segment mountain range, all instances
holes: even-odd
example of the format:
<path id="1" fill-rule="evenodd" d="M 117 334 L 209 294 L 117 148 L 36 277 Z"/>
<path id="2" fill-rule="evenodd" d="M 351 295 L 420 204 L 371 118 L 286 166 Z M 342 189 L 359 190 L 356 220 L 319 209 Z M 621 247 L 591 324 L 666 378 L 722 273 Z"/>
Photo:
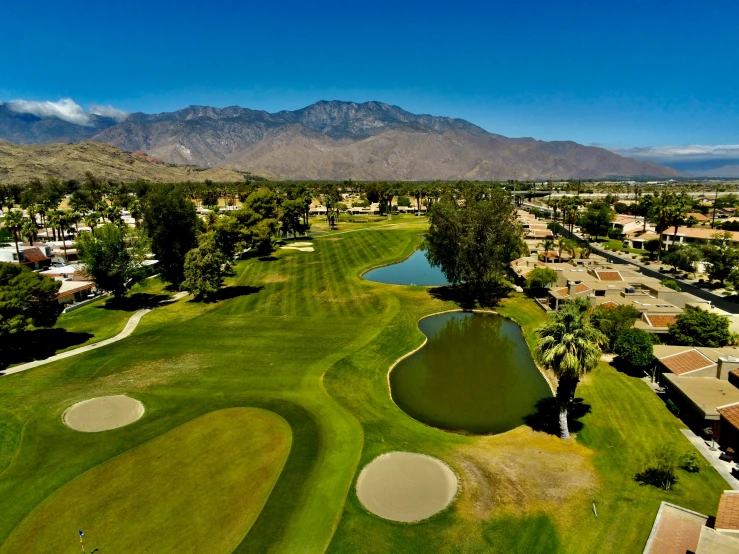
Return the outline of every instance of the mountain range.
<path id="1" fill-rule="evenodd" d="M 410 113 L 398 107 L 378 102 L 321 101 L 301 109 L 274 113 L 238 107 L 221 108 L 194 106 L 175 111 L 156 114 L 132 113 L 122 121 L 92 114 L 84 126 L 57 118 L 16 112 L 8 104 L 0 104 L 0 138 L 18 144 L 91 141 L 109 144 L 128 152 L 142 152 L 171 164 L 231 169 L 283 179 L 425 180 L 444 179 L 497 180 L 502 179 L 593 178 L 644 176 L 666 178 L 680 176 L 677 170 L 648 161 L 639 161 L 599 148 L 568 141 L 545 142 L 529 138 L 510 138 L 489 132 L 465 120 Z"/>

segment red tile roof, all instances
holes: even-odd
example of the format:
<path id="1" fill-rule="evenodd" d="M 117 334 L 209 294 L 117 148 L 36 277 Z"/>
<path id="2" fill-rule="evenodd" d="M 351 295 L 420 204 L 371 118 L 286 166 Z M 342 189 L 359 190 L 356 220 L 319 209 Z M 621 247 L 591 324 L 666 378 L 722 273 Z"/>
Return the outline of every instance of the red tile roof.
<path id="1" fill-rule="evenodd" d="M 575 294 L 586 292 L 593 289 L 585 283 L 580 283 L 575 286 Z M 554 291 L 565 297 L 569 296 L 569 287 L 565 287 Z"/>
<path id="2" fill-rule="evenodd" d="M 601 281 L 623 281 L 622 277 L 618 271 L 597 271 L 596 274 Z"/>
<path id="3" fill-rule="evenodd" d="M 722 495 L 720 500 L 715 522 L 714 529 L 719 530 L 739 530 L 739 494 L 733 491 L 725 491 Z"/>
<path id="4" fill-rule="evenodd" d="M 650 326 L 655 327 L 668 327 L 676 323 L 676 315 L 670 315 L 646 314 L 645 316 Z"/>
<path id="5" fill-rule="evenodd" d="M 739 404 L 735 404 L 730 406 L 724 407 L 717 409 L 720 415 L 730 424 L 734 427 L 739 430 Z"/>
<path id="6" fill-rule="evenodd" d="M 31 262 L 31 263 L 44 261 L 48 259 L 46 255 L 42 251 L 40 248 L 35 247 L 23 250 L 23 255 L 26 262 Z"/>
<path id="7" fill-rule="evenodd" d="M 697 350 L 693 349 L 663 358 L 660 361 L 668 370 L 677 375 L 680 375 L 692 371 L 705 368 L 714 365 L 712 361 L 698 352 Z"/>
<path id="8" fill-rule="evenodd" d="M 609 309 L 614 309 L 619 307 L 619 305 L 616 301 L 609 300 L 599 305 L 602 307 Z"/>

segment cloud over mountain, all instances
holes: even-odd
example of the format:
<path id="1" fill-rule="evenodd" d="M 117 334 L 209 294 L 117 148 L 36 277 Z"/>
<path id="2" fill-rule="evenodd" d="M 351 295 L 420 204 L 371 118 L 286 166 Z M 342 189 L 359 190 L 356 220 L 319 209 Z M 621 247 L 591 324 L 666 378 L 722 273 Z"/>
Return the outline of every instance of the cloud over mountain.
<path id="1" fill-rule="evenodd" d="M 94 105 L 87 111 L 70 98 L 63 98 L 56 102 L 48 101 L 13 100 L 3 103 L 12 111 L 19 114 L 30 114 L 40 118 L 49 118 L 54 117 L 72 124 L 84 126 L 93 126 L 91 115 L 96 115 L 113 119 L 118 122 L 125 120 L 128 115 L 125 111 L 108 106 Z"/>

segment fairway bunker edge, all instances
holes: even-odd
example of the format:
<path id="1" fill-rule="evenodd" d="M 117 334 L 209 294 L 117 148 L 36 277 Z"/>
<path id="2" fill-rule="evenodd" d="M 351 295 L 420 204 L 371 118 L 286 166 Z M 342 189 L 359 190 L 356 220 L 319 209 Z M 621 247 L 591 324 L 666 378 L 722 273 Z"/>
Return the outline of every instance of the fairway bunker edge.
<path id="1" fill-rule="evenodd" d="M 451 468 L 437 458 L 421 454 L 409 452 L 394 451 L 380 455 L 365 466 L 357 479 L 356 490 L 359 501 L 370 512 L 384 519 L 398 522 L 409 523 L 419 522 L 432 516 L 446 508 L 453 501 L 458 489 L 458 480 Z"/>
<path id="2" fill-rule="evenodd" d="M 76 403 L 66 409 L 62 416 L 63 423 L 71 429 L 82 432 L 100 432 L 119 428 L 130 424 L 141 418 L 146 410 L 140 401 L 124 395 L 114 395 L 93 398 Z"/>

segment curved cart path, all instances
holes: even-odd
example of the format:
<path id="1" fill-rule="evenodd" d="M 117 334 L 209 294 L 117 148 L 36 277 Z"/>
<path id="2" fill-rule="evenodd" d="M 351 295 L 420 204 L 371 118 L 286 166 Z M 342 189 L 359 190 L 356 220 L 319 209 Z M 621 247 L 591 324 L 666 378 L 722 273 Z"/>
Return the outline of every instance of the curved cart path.
<path id="1" fill-rule="evenodd" d="M 130 317 L 122 331 L 113 337 L 91 344 L 61 353 L 42 360 L 38 360 L 9 368 L 0 372 L 0 376 L 17 373 L 80 354 L 99 348 L 103 347 L 121 340 L 132 334 L 143 316 L 151 311 L 151 307 L 137 311 Z M 161 301 L 158 305 L 166 305 L 174 302 L 186 296 L 190 293 L 184 290 L 166 300 Z"/>

